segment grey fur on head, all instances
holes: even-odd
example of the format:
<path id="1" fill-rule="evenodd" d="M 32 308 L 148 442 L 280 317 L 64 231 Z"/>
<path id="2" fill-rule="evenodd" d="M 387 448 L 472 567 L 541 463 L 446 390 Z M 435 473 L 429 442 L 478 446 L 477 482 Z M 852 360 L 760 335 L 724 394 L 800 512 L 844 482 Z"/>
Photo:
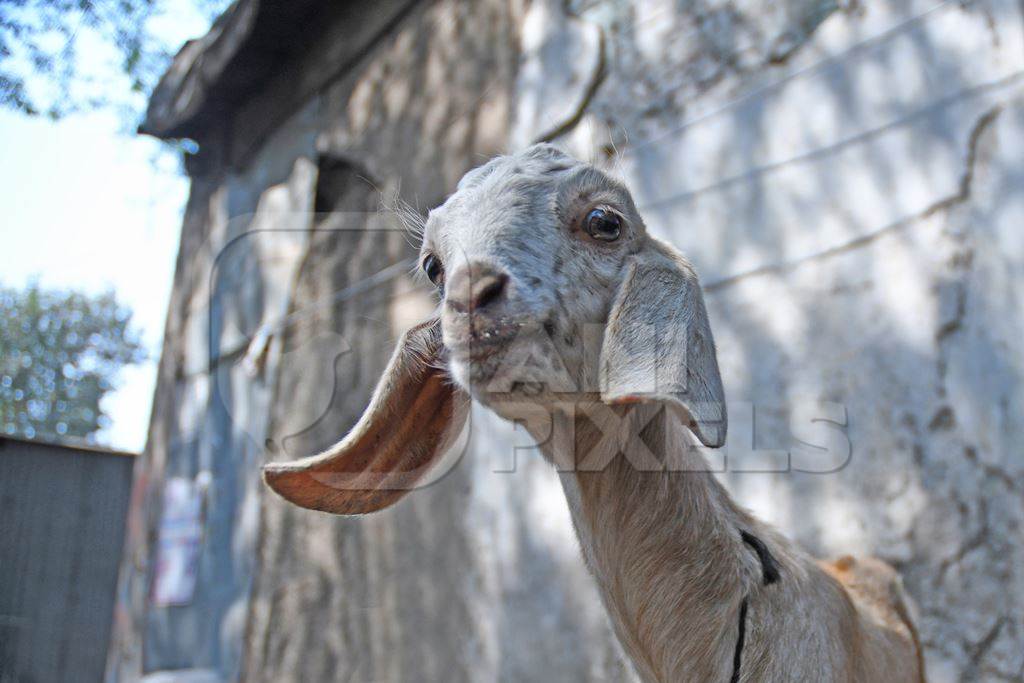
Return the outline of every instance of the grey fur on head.
<path id="1" fill-rule="evenodd" d="M 442 330 L 452 378 L 478 400 L 500 413 L 508 400 L 550 402 L 587 393 L 599 393 L 607 403 L 663 401 L 677 410 L 705 446 L 720 446 L 724 442 L 726 423 L 724 400 L 713 341 L 697 276 L 687 261 L 671 247 L 649 236 L 626 186 L 595 167 L 578 161 L 550 144 L 539 144 L 513 155 L 498 157 L 466 174 L 447 201 L 427 216 L 420 257 L 421 263 L 444 269 L 440 278 Z M 586 231 L 585 220 L 595 208 L 618 219 L 621 233 L 613 240 L 596 239 Z M 500 297 L 470 311 L 462 300 L 472 300 L 473 280 L 505 279 Z"/>

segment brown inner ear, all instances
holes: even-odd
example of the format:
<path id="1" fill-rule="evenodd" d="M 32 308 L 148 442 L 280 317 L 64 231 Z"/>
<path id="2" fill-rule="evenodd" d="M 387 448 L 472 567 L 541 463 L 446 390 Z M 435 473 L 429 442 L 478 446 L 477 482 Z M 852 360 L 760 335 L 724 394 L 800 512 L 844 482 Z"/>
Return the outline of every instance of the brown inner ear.
<path id="1" fill-rule="evenodd" d="M 468 413 L 469 397 L 453 385 L 445 372 L 438 367 L 441 349 L 439 323 L 435 320 L 412 329 L 404 335 L 376 389 L 369 406 L 352 430 L 337 444 L 321 454 L 289 463 L 272 463 L 265 466 L 263 472 L 265 482 L 285 499 L 304 508 L 340 514 L 362 514 L 383 509 L 393 504 L 414 487 L 453 443 Z"/>

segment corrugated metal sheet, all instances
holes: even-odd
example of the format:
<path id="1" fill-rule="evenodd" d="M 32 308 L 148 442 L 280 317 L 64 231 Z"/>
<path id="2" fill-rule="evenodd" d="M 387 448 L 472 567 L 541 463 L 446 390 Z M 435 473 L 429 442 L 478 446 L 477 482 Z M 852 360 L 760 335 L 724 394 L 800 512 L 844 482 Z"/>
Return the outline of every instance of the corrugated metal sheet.
<path id="1" fill-rule="evenodd" d="M 0 682 L 45 683 L 96 681 L 102 679 L 113 611 L 113 602 L 134 458 L 125 454 L 86 448 L 75 448 L 0 438 Z"/>

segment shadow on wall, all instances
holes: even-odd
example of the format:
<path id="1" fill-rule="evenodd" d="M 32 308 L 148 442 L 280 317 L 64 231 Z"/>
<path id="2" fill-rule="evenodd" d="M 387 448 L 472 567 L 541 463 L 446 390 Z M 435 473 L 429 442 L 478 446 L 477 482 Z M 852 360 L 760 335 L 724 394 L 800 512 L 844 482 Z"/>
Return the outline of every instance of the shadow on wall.
<path id="1" fill-rule="evenodd" d="M 607 27 L 612 65 L 583 122 L 562 141 L 578 155 L 605 163 L 628 182 L 652 231 L 682 248 L 702 272 L 729 399 L 754 404 L 757 449 L 793 448 L 789 419 L 795 407 L 827 401 L 845 405 L 853 456 L 837 474 L 759 474 L 738 472 L 761 461 L 733 453 L 728 481 L 740 500 L 776 523 L 817 554 L 868 553 L 880 555 L 900 568 L 922 611 L 921 625 L 934 681 L 1013 679 L 1024 675 L 1022 550 L 1011 543 L 1024 520 L 1024 502 L 1014 484 L 1024 472 L 1019 453 L 1024 402 L 1024 362 L 1017 339 L 1024 254 L 1018 231 L 1024 211 L 1023 167 L 1011 151 L 1024 135 L 1024 24 L 1018 3 L 995 1 L 970 4 L 899 2 L 861 7 L 808 2 L 783 3 L 771 17 L 745 15 L 741 9 L 653 3 L 653 9 L 582 7 L 581 18 Z"/>

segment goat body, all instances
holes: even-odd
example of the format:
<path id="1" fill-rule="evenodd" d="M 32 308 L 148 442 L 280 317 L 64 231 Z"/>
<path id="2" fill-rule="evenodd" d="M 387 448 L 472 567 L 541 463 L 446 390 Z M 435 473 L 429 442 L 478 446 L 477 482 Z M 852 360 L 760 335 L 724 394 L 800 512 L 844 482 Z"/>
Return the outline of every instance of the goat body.
<path id="1" fill-rule="evenodd" d="M 877 559 L 845 557 L 833 563 L 817 563 L 780 535 L 738 507 L 711 473 L 688 433 L 662 409 L 634 410 L 624 417 L 663 462 L 676 458 L 675 472 L 641 472 L 624 457 L 615 457 L 600 471 L 564 471 L 560 475 L 585 559 L 592 572 L 619 639 L 644 681 L 704 683 L 710 681 L 921 683 L 924 679 L 920 648 L 899 577 L 892 568 Z M 573 453 L 592 453 L 602 433 L 589 419 L 575 418 Z M 541 448 L 553 462 L 564 462 L 571 455 L 555 452 L 556 444 Z M 760 543 L 759 548 L 744 540 L 745 535 Z"/>
<path id="2" fill-rule="evenodd" d="M 921 650 L 898 575 L 880 560 L 848 558 L 820 565 L 735 504 L 709 470 L 701 449 L 723 446 L 726 428 L 725 402 L 713 339 L 696 272 L 674 249 L 648 235 L 627 188 L 597 169 L 574 160 L 550 145 L 539 145 L 513 156 L 498 158 L 466 175 L 453 195 L 430 214 L 424 229 L 421 263 L 441 294 L 440 316 L 405 333 L 362 419 L 342 441 L 324 453 L 292 463 L 266 465 L 263 476 L 270 487 L 299 506 L 340 514 L 361 514 L 383 509 L 445 470 L 444 455 L 458 439 L 471 398 L 504 417 L 525 424 L 559 474 L 583 552 L 619 640 L 645 682 L 753 682 L 922 683 L 924 672 Z"/>

